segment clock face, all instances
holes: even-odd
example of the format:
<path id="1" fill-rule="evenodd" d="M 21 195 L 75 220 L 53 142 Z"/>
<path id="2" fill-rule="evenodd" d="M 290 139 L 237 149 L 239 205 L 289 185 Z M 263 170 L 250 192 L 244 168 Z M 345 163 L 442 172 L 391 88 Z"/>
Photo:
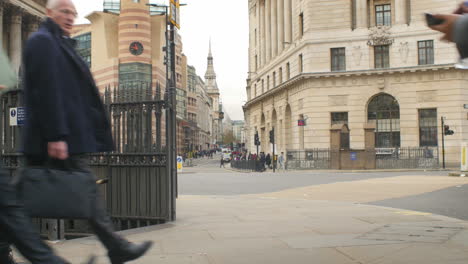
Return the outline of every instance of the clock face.
<path id="1" fill-rule="evenodd" d="M 144 49 L 142 44 L 139 42 L 133 42 L 132 44 L 131 42 L 129 49 L 130 53 L 136 56 L 140 55 L 142 54 Z"/>

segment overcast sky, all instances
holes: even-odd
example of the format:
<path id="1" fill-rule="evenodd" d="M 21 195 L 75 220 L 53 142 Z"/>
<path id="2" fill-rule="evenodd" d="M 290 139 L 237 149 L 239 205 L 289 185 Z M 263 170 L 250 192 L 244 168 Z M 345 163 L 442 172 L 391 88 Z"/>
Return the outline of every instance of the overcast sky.
<path id="1" fill-rule="evenodd" d="M 214 64 L 223 105 L 232 120 L 243 119 L 242 105 L 246 102 L 246 81 L 248 69 L 248 4 L 246 0 L 237 1 L 227 0 L 180 0 L 188 6 L 181 7 L 181 28 L 180 33 L 183 39 L 183 49 L 188 59 L 189 65 L 195 66 L 198 75 L 203 78 L 206 71 L 209 40 L 211 36 L 212 42 L 212 51 L 214 58 Z M 103 0 L 74 0 L 79 16 L 77 23 L 90 23 L 84 17 L 94 11 L 102 11 L 103 5 Z M 149 0 L 153 3 L 167 4 L 167 0 Z"/>

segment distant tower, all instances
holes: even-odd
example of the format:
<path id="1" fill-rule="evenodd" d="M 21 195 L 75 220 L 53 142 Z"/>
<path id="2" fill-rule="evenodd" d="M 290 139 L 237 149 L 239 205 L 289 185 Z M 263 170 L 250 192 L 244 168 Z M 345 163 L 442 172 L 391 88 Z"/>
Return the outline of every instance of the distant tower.
<path id="1" fill-rule="evenodd" d="M 205 74 L 205 81 L 206 89 L 208 94 L 213 100 L 213 108 L 215 112 L 219 112 L 220 111 L 219 106 L 219 100 L 220 94 L 216 80 L 216 74 L 214 69 L 212 52 L 211 49 L 211 41 L 210 39 L 209 46 L 209 52 L 207 60 L 208 61 L 207 66 L 207 70 Z"/>
<path id="2" fill-rule="evenodd" d="M 119 47 L 119 64 L 136 63 L 151 64 L 151 52 L 152 48 L 151 39 L 151 21 L 149 8 L 148 4 L 150 0 L 120 0 L 119 31 L 118 43 Z"/>

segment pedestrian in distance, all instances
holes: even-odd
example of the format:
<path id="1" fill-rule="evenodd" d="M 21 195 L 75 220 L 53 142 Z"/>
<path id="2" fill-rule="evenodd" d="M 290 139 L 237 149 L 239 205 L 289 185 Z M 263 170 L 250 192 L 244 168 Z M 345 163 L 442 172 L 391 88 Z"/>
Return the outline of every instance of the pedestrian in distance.
<path id="1" fill-rule="evenodd" d="M 271 162 L 272 160 L 270 154 L 268 153 L 265 158 L 266 167 L 269 169 L 271 169 Z"/>
<path id="2" fill-rule="evenodd" d="M 278 162 L 279 166 L 278 169 L 281 170 L 285 170 L 284 161 L 285 163 L 284 154 L 282 151 L 280 155 L 278 158 Z"/>
<path id="3" fill-rule="evenodd" d="M 33 264 L 68 264 L 65 260 L 55 255 L 50 247 L 42 241 L 39 235 L 33 226 L 27 213 L 24 209 L 21 202 L 17 198 L 17 190 L 11 182 L 11 178 L 7 170 L 0 168 L 0 264 L 15 264 L 10 246 L 11 243 L 16 247 L 21 254 Z M 9 66 L 8 59 L 0 46 L 0 93 L 16 85 L 16 76 Z M 91 258 L 88 263 L 94 263 L 94 258 Z"/>
<path id="4" fill-rule="evenodd" d="M 221 154 L 220 169 L 221 167 L 225 168 L 225 163 L 224 158 Z"/>
<path id="5" fill-rule="evenodd" d="M 38 32 L 32 34 L 25 47 L 23 66 L 24 70 L 23 77 L 26 113 L 27 118 L 23 131 L 23 148 L 26 166 L 38 167 L 68 168 L 79 171 L 90 172 L 87 153 L 106 152 L 114 150 L 113 140 L 109 121 L 97 87 L 90 71 L 87 65 L 74 49 L 76 42 L 70 37 L 77 14 L 72 0 L 48 0 L 47 5 L 47 18 L 41 25 Z M 137 245 L 129 242 L 114 232 L 112 222 L 105 209 L 102 199 L 98 199 L 94 213 L 89 221 L 96 235 L 106 248 L 112 264 L 120 264 L 137 259 L 146 253 L 153 243 L 147 241 Z"/>

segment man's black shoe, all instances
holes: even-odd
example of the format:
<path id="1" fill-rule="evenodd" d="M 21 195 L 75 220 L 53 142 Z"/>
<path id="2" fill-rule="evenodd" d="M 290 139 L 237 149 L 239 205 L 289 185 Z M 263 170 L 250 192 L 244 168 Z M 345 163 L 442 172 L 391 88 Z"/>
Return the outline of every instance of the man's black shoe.
<path id="1" fill-rule="evenodd" d="M 151 241 L 146 241 L 139 245 L 136 245 L 132 243 L 129 243 L 126 248 L 120 250 L 122 251 L 118 252 L 109 252 L 109 256 L 112 264 L 122 264 L 128 261 L 131 261 L 136 259 L 144 255 L 149 249 L 152 246 L 153 242 Z"/>

